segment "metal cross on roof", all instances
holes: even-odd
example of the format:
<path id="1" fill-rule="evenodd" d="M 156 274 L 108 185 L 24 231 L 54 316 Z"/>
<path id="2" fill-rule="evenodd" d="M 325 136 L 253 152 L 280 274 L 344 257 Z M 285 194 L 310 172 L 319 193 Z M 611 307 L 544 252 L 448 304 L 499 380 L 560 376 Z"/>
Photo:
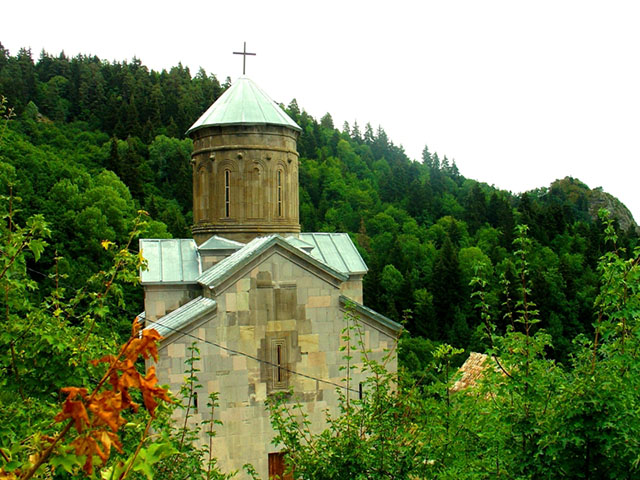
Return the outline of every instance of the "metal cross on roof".
<path id="1" fill-rule="evenodd" d="M 243 75 L 245 75 L 246 65 L 246 56 L 249 55 L 254 56 L 257 54 L 255 53 L 248 53 L 246 50 L 246 40 L 244 43 L 244 47 L 243 52 L 233 52 L 233 54 L 243 55 Z"/>

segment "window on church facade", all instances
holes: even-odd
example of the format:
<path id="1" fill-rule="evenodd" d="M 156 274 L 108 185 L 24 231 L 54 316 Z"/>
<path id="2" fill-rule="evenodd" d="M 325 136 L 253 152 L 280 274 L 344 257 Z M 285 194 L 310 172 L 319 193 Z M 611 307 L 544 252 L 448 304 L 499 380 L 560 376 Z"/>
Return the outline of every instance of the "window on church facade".
<path id="1" fill-rule="evenodd" d="M 278 217 L 283 217 L 283 193 L 282 174 L 282 170 L 278 170 L 277 173 L 277 213 Z"/>
<path id="2" fill-rule="evenodd" d="M 231 174 L 230 170 L 225 170 L 225 189 L 224 193 L 225 197 L 225 217 L 228 218 L 230 217 L 230 180 Z"/>
<path id="3" fill-rule="evenodd" d="M 272 383 L 273 390 L 287 389 L 288 385 L 287 354 L 286 342 L 285 339 L 272 339 L 271 344 Z"/>

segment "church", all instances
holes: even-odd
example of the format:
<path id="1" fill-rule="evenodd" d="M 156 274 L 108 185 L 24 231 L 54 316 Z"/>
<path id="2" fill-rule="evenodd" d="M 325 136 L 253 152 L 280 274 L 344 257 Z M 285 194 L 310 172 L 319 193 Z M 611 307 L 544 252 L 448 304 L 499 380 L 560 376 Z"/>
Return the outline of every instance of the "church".
<path id="1" fill-rule="evenodd" d="M 352 377 L 353 388 L 346 391 L 342 334 L 348 312 L 355 314 L 361 326 L 365 347 L 371 351 L 370 357 L 379 361 L 394 346 L 403 327 L 363 305 L 362 280 L 368 269 L 347 233 L 309 233 L 300 231 L 298 189 L 299 157 L 295 146 L 301 128 L 251 80 L 243 75 L 187 131 L 193 142 L 193 239 L 141 239 L 140 248 L 148 267 L 140 273 L 145 296 L 143 317 L 147 328 L 155 328 L 162 336 L 156 370 L 160 384 L 168 384 L 173 392 L 178 392 L 185 377 L 190 344 L 197 342 L 201 358 L 196 365 L 201 388 L 196 393 L 199 404 L 192 422 L 208 421 L 207 399 L 210 392 L 219 392 L 219 405 L 213 419 L 222 421 L 213 440 L 213 453 L 223 471 L 239 471 L 238 478 L 246 478 L 241 466 L 250 462 L 263 479 L 282 473 L 283 451 L 271 442 L 274 436 L 265 404 L 268 395 L 291 390 L 291 402 L 301 402 L 309 414 L 313 432 L 325 428 L 325 411 L 337 413 L 338 389 L 357 399 L 358 385 L 365 377 L 356 369 Z M 210 441 L 202 431 L 202 443 Z M 394 359 L 388 368 L 397 368 Z"/>

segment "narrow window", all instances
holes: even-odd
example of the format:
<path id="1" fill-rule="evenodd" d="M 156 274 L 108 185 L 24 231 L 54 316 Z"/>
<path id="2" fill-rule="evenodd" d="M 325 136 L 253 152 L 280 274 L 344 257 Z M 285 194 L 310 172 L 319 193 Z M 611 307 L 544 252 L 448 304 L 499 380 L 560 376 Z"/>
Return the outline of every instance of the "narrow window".
<path id="1" fill-rule="evenodd" d="M 282 217 L 283 215 L 283 204 L 282 193 L 283 195 L 282 188 L 282 171 L 278 169 L 277 174 L 277 211 L 278 217 Z"/>
<path id="2" fill-rule="evenodd" d="M 228 218 L 230 217 L 230 172 L 229 170 L 225 170 L 225 217 Z"/>
<path id="3" fill-rule="evenodd" d="M 277 379 L 277 383 L 281 383 L 282 381 L 282 345 L 278 344 L 277 347 L 277 373 L 276 375 Z"/>
<path id="4" fill-rule="evenodd" d="M 274 339 L 272 342 L 272 353 L 271 357 L 272 369 L 272 377 L 273 389 L 283 389 L 287 388 L 287 363 L 286 344 L 284 339 Z"/>

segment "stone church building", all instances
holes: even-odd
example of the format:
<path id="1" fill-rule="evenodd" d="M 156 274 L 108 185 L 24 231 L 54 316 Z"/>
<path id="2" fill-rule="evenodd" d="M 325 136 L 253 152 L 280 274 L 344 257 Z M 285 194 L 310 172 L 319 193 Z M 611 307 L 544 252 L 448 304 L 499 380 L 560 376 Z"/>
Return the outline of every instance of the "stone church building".
<path id="1" fill-rule="evenodd" d="M 292 400 L 304 403 L 315 431 L 325 428 L 325 409 L 335 413 L 338 402 L 337 385 L 344 386 L 344 352 L 340 351 L 346 311 L 355 312 L 361 324 L 365 343 L 374 358 L 381 359 L 387 349 L 394 348 L 402 326 L 363 306 L 362 280 L 368 269 L 347 233 L 300 233 L 298 185 L 299 160 L 295 145 L 301 128 L 251 80 L 241 76 L 187 131 L 193 140 L 193 239 L 142 239 L 139 244 L 149 267 L 140 273 L 145 295 L 145 328 L 155 328 L 162 336 L 156 375 L 176 393 L 184 381 L 190 345 L 195 341 L 200 350 L 198 405 L 194 422 L 210 419 L 206 404 L 209 393 L 219 391 L 219 404 L 214 417 L 222 422 L 213 441 L 213 451 L 224 471 L 240 470 L 238 478 L 246 478 L 240 468 L 250 462 L 264 480 L 278 473 L 283 458 L 279 446 L 271 443 L 274 435 L 264 401 L 274 392 L 293 390 Z M 354 391 L 345 392 L 355 398 L 362 374 L 356 372 L 353 377 Z M 209 443 L 203 431 L 201 441 Z"/>

